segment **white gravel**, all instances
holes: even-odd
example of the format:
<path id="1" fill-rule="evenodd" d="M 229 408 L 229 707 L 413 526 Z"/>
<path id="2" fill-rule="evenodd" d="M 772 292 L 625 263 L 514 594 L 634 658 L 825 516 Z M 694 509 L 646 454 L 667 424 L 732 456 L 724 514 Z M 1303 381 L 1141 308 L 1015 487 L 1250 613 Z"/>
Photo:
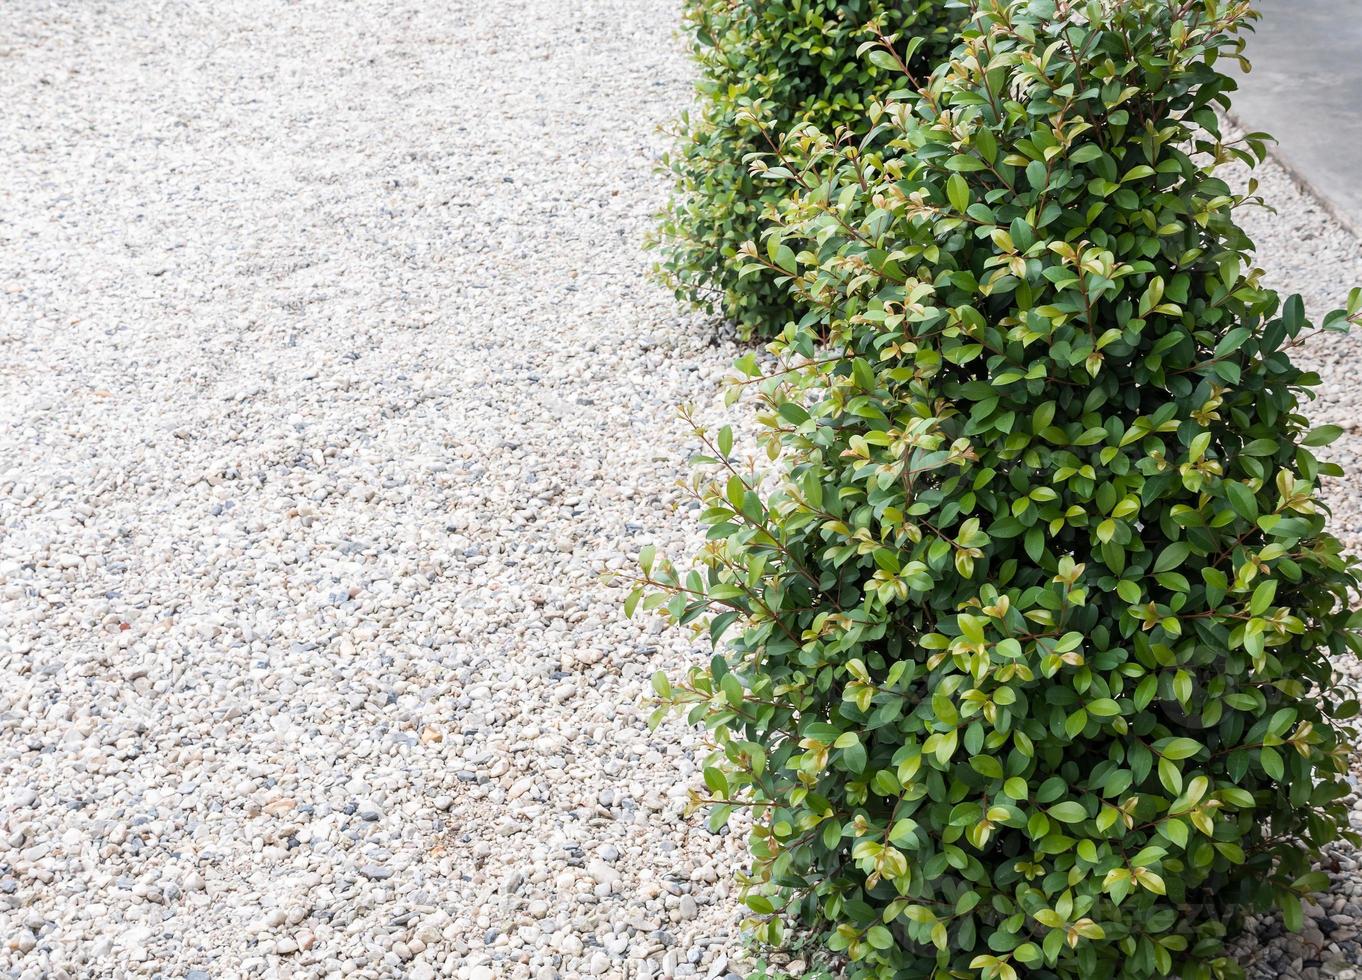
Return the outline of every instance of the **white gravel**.
<path id="1" fill-rule="evenodd" d="M 655 130 L 689 94 L 672 0 L 319 3 L 10 0 L 0 6 L 0 551 L 0 977 L 575 977 L 723 976 L 740 962 L 732 875 L 743 863 L 737 835 L 712 835 L 680 813 L 700 743 L 680 723 L 647 732 L 646 678 L 696 655 L 682 637 L 621 620 L 618 593 L 595 583 L 650 539 L 676 555 L 696 545 L 694 521 L 672 489 L 688 447 L 673 407 L 690 398 L 708 406 L 734 351 L 647 281 L 639 244 L 666 189 L 650 169 L 664 139 Z M 1319 309 L 1362 278 L 1359 246 L 1269 170 L 1282 218 L 1254 221 L 1276 278 L 1299 282 Z M 1257 976 L 1347 976 L 1358 961 L 1362 872 L 1356 854 L 1343 854 L 1336 888 L 1306 939 L 1276 938 L 1265 920 Z M 1318 415 L 1351 426 L 1338 454 L 1360 481 L 1334 490 L 1343 534 L 1362 544 L 1358 339 L 1311 347 L 1330 388 Z"/>
<path id="2" fill-rule="evenodd" d="M 656 130 L 690 89 L 671 0 L 484 2 L 89 3 L 12 0 L 0 5 L 0 621 L 0 977 L 636 976 L 725 974 L 736 911 L 727 900 L 740 843 L 680 817 L 697 741 L 678 725 L 652 736 L 642 700 L 651 672 L 692 655 L 682 637 L 649 635 L 595 579 L 651 537 L 680 550 L 692 523 L 668 507 L 687 450 L 675 405 L 714 390 L 732 355 L 647 279 L 640 243 L 666 188 L 651 170 L 664 139 Z"/>

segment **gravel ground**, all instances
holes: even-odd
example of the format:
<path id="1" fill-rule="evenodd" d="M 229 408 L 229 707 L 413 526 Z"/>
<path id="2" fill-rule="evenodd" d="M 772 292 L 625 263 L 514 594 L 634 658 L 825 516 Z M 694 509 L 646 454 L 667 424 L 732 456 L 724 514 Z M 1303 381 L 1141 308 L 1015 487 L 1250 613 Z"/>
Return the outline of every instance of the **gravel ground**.
<path id="1" fill-rule="evenodd" d="M 724 976 L 739 960 L 732 878 L 742 844 L 681 814 L 700 744 L 678 723 L 647 732 L 646 678 L 696 655 L 681 637 L 621 620 L 618 594 L 595 583 L 648 539 L 681 554 L 698 540 L 673 488 L 688 444 L 672 410 L 689 398 L 708 406 L 734 350 L 647 281 L 639 243 L 666 188 L 651 172 L 660 124 L 688 94 L 688 64 L 671 36 L 672 0 L 318 3 L 7 2 L 0 14 L 0 554 L 0 975 L 8 977 L 579 977 Z M 1273 273 L 1322 309 L 1362 278 L 1360 247 L 1271 168 L 1265 182 L 1282 215 L 1252 219 Z M 1256 924 L 1255 977 L 1347 977 L 1362 958 L 1362 862 L 1350 851 L 1332 857 L 1338 881 L 1303 937 L 1280 937 L 1272 919 Z M 1318 417 L 1350 426 L 1336 453 L 1362 479 L 1357 340 L 1331 338 L 1305 353 L 1327 378 Z M 1353 485 L 1333 488 L 1343 536 L 1362 545 L 1362 511 Z"/>
<path id="2" fill-rule="evenodd" d="M 652 174 L 661 124 L 689 90 L 669 0 L 321 3 L 8 2 L 0 9 L 0 540 L 0 977 L 604 976 L 724 973 L 735 917 L 729 894 L 737 844 L 680 816 L 697 740 L 678 726 L 652 736 L 641 701 L 651 673 L 691 655 L 684 641 L 622 620 L 619 595 L 594 584 L 602 563 L 622 564 L 646 537 L 681 549 L 690 523 L 668 506 L 686 449 L 675 405 L 715 386 L 732 355 L 648 281 L 640 243 L 665 188 Z"/>

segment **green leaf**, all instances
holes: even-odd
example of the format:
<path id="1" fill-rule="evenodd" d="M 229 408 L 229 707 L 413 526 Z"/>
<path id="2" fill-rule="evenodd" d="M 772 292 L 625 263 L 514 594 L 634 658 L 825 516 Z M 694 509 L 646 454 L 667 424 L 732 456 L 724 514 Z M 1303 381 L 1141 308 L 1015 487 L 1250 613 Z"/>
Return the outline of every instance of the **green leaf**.
<path id="1" fill-rule="evenodd" d="M 1185 737 L 1177 737 L 1161 741 L 1155 745 L 1155 749 L 1163 758 L 1176 761 L 1190 758 L 1202 750 L 1203 746 L 1195 740 Z"/>
<path id="2" fill-rule="evenodd" d="M 892 933 L 885 927 L 881 925 L 874 925 L 866 932 L 866 939 L 875 949 L 886 950 L 894 947 L 895 943 Z"/>
<path id="3" fill-rule="evenodd" d="M 1087 710 L 1089 714 L 1101 718 L 1120 716 L 1121 710 L 1117 702 L 1110 698 L 1102 698 L 1088 703 Z"/>
<path id="4" fill-rule="evenodd" d="M 1158 774 L 1161 783 L 1168 792 L 1175 795 L 1181 793 L 1183 783 L 1182 772 L 1171 759 L 1164 757 L 1159 759 L 1158 768 Z"/>
<path id="5" fill-rule="evenodd" d="M 1303 445 L 1311 447 L 1324 446 L 1336 441 L 1343 433 L 1342 427 L 1337 425 L 1323 425 L 1312 429 L 1302 441 Z"/>
<path id="6" fill-rule="evenodd" d="M 1303 927 L 1303 911 L 1300 899 L 1293 893 L 1286 891 L 1278 891 L 1277 902 L 1282 912 L 1284 925 L 1290 932 L 1299 932 Z"/>
<path id="7" fill-rule="evenodd" d="M 906 846 L 915 839 L 915 834 L 919 824 L 908 818 L 900 818 L 894 825 L 889 834 L 889 840 L 898 847 Z"/>
<path id="8" fill-rule="evenodd" d="M 975 756 L 970 759 L 970 766 L 981 775 L 991 778 L 1003 778 L 1003 768 L 997 760 L 989 756 Z"/>
<path id="9" fill-rule="evenodd" d="M 1259 515 L 1256 500 L 1251 490 L 1244 484 L 1232 481 L 1226 481 L 1224 485 L 1230 505 L 1236 515 L 1250 522 L 1256 522 Z"/>
<path id="10" fill-rule="evenodd" d="M 946 185 L 948 198 L 952 206 L 957 212 L 964 213 L 968 210 L 971 200 L 969 187 L 965 180 L 958 172 L 948 178 Z"/>
<path id="11" fill-rule="evenodd" d="M 890 52 L 881 48 L 874 48 L 866 56 L 868 61 L 884 71 L 897 73 L 901 70 L 897 60 Z"/>
<path id="12" fill-rule="evenodd" d="M 658 671 L 653 674 L 651 681 L 652 689 L 659 698 L 669 698 L 671 695 L 671 685 L 665 673 L 661 671 Z"/>
<path id="13" fill-rule="evenodd" d="M 1047 811 L 1052 817 L 1065 823 L 1077 823 L 1087 819 L 1088 815 L 1083 805 L 1075 801 L 1064 801 L 1051 806 Z"/>
<path id="14" fill-rule="evenodd" d="M 736 708 L 741 706 L 744 696 L 743 688 L 739 679 L 734 674 L 728 673 L 722 678 L 720 686 L 724 693 L 726 699 L 731 706 Z"/>
<path id="15" fill-rule="evenodd" d="M 949 158 L 946 162 L 947 169 L 958 172 L 972 172 L 986 169 L 986 165 L 976 157 L 965 154 L 958 154 Z"/>
<path id="16" fill-rule="evenodd" d="M 1178 567 L 1185 561 L 1190 552 L 1190 547 L 1187 543 L 1178 541 L 1171 544 L 1164 548 L 1155 562 L 1152 571 L 1158 573 L 1169 571 Z"/>

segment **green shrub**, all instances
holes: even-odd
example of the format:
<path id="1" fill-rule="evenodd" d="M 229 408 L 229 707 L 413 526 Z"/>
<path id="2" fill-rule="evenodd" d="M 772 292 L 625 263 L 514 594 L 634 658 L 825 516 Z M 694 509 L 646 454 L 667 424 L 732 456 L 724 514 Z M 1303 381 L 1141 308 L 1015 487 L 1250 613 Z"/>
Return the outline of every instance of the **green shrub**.
<path id="1" fill-rule="evenodd" d="M 1226 145 L 1216 115 L 1233 87 L 1216 60 L 1237 55 L 1249 4 L 1214 0 L 1084 2 L 984 0 L 951 60 L 917 96 L 873 110 L 863 153 L 802 132 L 799 186 L 770 245 L 824 317 L 774 344 L 784 370 L 765 376 L 752 355 L 737 365 L 763 404 L 771 485 L 733 461 L 732 432 L 699 433 L 723 478 L 696 485 L 709 538 L 698 569 L 683 574 L 645 550 L 642 583 L 629 599 L 710 631 L 718 652 L 681 682 L 655 677 L 659 697 L 709 728 L 718 748 L 704 775 L 715 822 L 740 805 L 753 813 L 750 905 L 759 939 L 779 942 L 782 917 L 797 916 L 860 978 L 1203 978 L 1239 975 L 1223 948 L 1239 911 L 1277 905 L 1295 928 L 1303 896 L 1327 884 L 1310 859 L 1347 829 L 1346 766 L 1358 705 L 1329 660 L 1358 652 L 1358 569 L 1327 531 L 1318 482 L 1341 471 L 1313 455 L 1338 427 L 1307 428 L 1299 403 L 1319 381 L 1288 358 L 1308 328 L 1300 301 L 1264 289 L 1234 210 L 1246 200 L 1217 175 L 1223 163 L 1261 159 L 1262 138 Z M 1357 290 L 1324 327 L 1346 329 L 1362 307 Z"/>
<path id="2" fill-rule="evenodd" d="M 915 66 L 936 64 L 950 43 L 945 0 L 688 0 L 684 18 L 700 71 L 697 108 L 679 118 L 678 144 L 665 162 L 676 178 L 674 196 L 663 216 L 658 242 L 664 247 L 659 271 L 679 297 L 734 320 L 743 336 L 775 336 L 798 311 L 788 291 L 761 275 L 741 277 L 740 246 L 761 236 L 762 216 L 785 190 L 780 182 L 750 174 L 751 154 L 771 154 L 792 125 L 807 120 L 831 133 L 837 126 L 863 121 L 868 102 L 904 80 L 895 59 L 907 55 Z M 883 49 L 863 58 L 858 47 L 875 36 L 865 30 L 873 20 L 882 30 L 917 35 L 896 44 L 895 57 Z"/>

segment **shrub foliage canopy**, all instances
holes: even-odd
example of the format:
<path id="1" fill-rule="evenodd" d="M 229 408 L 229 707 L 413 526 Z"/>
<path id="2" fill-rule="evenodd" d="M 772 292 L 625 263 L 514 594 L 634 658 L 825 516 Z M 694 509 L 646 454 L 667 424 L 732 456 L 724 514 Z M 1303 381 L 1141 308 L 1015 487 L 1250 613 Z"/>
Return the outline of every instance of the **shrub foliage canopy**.
<path id="1" fill-rule="evenodd" d="M 899 60 L 905 56 L 915 67 L 933 65 L 947 51 L 951 35 L 945 26 L 958 17 L 946 0 L 687 0 L 684 17 L 700 72 L 697 105 L 679 118 L 677 145 L 664 162 L 676 178 L 674 195 L 662 218 L 660 272 L 681 298 L 734 320 L 743 336 L 773 336 L 802 313 L 790 292 L 761 274 L 742 276 L 741 246 L 760 237 L 764 217 L 785 192 L 779 181 L 751 173 L 750 164 L 778 150 L 785 134 L 798 123 L 811 123 L 826 131 L 864 121 L 868 103 L 903 81 Z M 878 31 L 889 32 L 890 45 L 862 56 L 860 45 Z"/>
<path id="2" fill-rule="evenodd" d="M 753 807 L 750 905 L 762 938 L 779 940 L 782 915 L 798 914 L 862 977 L 1200 978 L 1236 975 L 1223 944 L 1235 910 L 1276 905 L 1298 925 L 1301 897 L 1324 886 L 1310 856 L 1348 833 L 1345 776 L 1357 704 L 1329 660 L 1358 652 L 1357 569 L 1327 530 L 1318 481 L 1340 473 L 1313 453 L 1339 434 L 1336 427 L 1308 428 L 1299 404 L 1316 382 L 1287 356 L 1309 328 L 1300 301 L 1265 289 L 1233 212 L 1249 199 L 1219 176 L 1223 164 L 1260 160 L 1262 137 L 1226 142 L 1216 112 L 1234 88 L 1216 62 L 1238 55 L 1250 6 L 1233 0 L 984 0 L 950 60 L 913 94 L 871 108 L 864 138 L 847 142 L 804 128 L 791 141 L 782 217 L 761 256 L 819 315 L 777 341 L 778 373 L 742 358 L 743 389 L 759 392 L 774 476 L 765 484 L 733 461 L 731 432 L 700 433 L 722 478 L 695 483 L 709 540 L 698 569 L 684 573 L 644 550 L 644 582 L 629 599 L 710 628 L 718 653 L 682 681 L 654 678 L 661 699 L 708 726 L 718 747 L 705 777 L 718 822 L 736 805 Z M 1362 306 L 1357 292 L 1324 326 L 1343 330 Z"/>

